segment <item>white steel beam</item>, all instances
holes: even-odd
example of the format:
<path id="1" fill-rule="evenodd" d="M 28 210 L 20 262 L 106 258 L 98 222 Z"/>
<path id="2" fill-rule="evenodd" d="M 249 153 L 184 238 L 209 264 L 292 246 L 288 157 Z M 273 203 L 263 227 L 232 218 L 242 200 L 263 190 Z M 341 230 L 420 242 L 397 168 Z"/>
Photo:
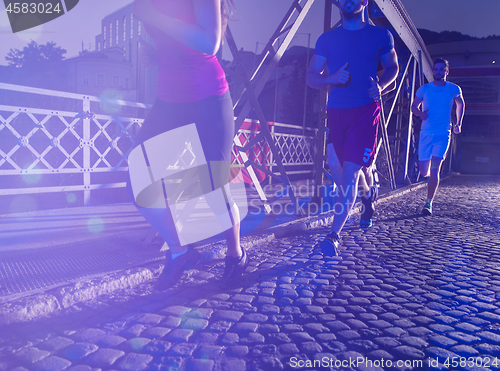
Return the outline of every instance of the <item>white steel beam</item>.
<path id="1" fill-rule="evenodd" d="M 421 63 L 421 71 L 428 81 L 432 81 L 433 76 L 432 71 L 432 60 L 428 51 L 418 31 L 405 9 L 400 0 L 370 0 L 377 5 L 409 50 L 414 58 Z"/>

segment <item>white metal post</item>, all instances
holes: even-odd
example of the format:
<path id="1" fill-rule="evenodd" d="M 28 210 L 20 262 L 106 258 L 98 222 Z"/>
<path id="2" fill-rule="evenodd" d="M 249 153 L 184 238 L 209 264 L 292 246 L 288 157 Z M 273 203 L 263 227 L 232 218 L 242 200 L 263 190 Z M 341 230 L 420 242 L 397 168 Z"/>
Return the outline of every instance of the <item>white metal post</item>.
<path id="1" fill-rule="evenodd" d="M 83 97 L 83 111 L 84 115 L 83 120 L 83 160 L 83 172 L 84 194 L 84 206 L 90 206 L 90 190 L 91 182 L 90 173 L 91 169 L 90 158 L 90 120 L 91 122 L 90 113 L 90 102 L 89 97 Z"/>
<path id="2" fill-rule="evenodd" d="M 409 160 L 410 148 L 412 144 L 413 122 L 413 115 L 411 109 L 414 100 L 416 80 L 417 65 L 417 61 L 415 59 L 413 62 L 413 71 L 411 93 L 409 105 L 409 116 L 408 131 L 406 147 L 406 153 L 404 173 L 404 180 L 408 179 L 409 164 Z"/>

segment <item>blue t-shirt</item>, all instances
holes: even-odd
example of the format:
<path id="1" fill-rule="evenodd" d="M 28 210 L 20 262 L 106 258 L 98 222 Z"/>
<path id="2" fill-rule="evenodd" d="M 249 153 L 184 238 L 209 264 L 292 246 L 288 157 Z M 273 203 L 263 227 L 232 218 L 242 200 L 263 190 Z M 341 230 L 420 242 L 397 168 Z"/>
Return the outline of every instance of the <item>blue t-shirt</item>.
<path id="1" fill-rule="evenodd" d="M 394 39 L 388 30 L 367 24 L 362 29 L 356 30 L 348 30 L 341 26 L 321 35 L 316 43 L 315 54 L 327 58 L 328 73 L 333 74 L 347 62 L 348 64 L 347 71 L 352 75 L 347 85 L 339 86 L 332 86 L 330 92 L 328 103 L 329 108 L 351 108 L 363 106 L 374 102 L 367 93 L 371 85 L 370 77 L 377 81 L 377 69 L 380 57 L 390 52 L 394 47 Z"/>

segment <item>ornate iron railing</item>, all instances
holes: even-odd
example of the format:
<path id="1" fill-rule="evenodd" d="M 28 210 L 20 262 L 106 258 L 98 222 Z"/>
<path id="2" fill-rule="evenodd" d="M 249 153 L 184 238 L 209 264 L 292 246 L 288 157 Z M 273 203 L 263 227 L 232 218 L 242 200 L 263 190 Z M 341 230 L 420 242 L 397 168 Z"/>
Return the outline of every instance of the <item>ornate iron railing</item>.
<path id="1" fill-rule="evenodd" d="M 85 206 L 89 204 L 91 190 L 105 188 L 124 187 L 126 182 L 93 182 L 91 174 L 124 172 L 128 171 L 126 159 L 132 147 L 133 141 L 131 133 L 140 127 L 142 119 L 93 112 L 112 110 L 121 107 L 144 109 L 149 106 L 139 103 L 105 99 L 97 97 L 0 83 L 2 98 L 0 102 L 14 102 L 10 105 L 0 104 L 0 195 L 8 195 L 59 192 L 82 191 Z M 36 107 L 47 103 L 48 98 L 53 108 L 40 108 Z M 72 111 L 64 110 L 59 107 L 73 107 Z M 22 107 L 14 103 L 23 103 Z"/>
<path id="2" fill-rule="evenodd" d="M 108 99 L 78 94 L 0 83 L 0 196 L 57 192 L 83 192 L 83 204 L 89 205 L 92 190 L 107 188 L 121 188 L 125 186 L 128 168 L 127 158 L 133 146 L 133 139 L 144 120 L 136 116 L 143 116 L 148 104 Z M 270 123 L 271 131 L 282 154 L 283 162 L 292 174 L 312 174 L 314 165 L 312 147 L 315 130 L 293 125 Z M 271 171 L 274 165 L 272 157 L 266 145 L 258 142 L 250 151 L 250 155 Z M 253 126 L 246 130 L 244 125 L 238 134 L 244 145 L 260 132 Z M 234 146 L 233 151 L 233 165 L 243 167 L 237 152 Z"/>

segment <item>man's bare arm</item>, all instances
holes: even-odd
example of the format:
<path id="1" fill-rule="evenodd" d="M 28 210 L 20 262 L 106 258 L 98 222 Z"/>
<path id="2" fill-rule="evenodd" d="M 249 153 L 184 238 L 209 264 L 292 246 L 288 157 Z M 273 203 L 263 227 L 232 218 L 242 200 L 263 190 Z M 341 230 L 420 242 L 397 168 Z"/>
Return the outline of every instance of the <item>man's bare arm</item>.
<path id="1" fill-rule="evenodd" d="M 196 20 L 195 24 L 184 22 L 157 11 L 150 0 L 135 0 L 133 7 L 134 17 L 145 23 L 152 25 L 181 43 L 195 50 L 208 54 L 215 55 L 220 46 L 222 37 L 221 30 L 221 4 L 220 0 L 192 0 Z"/>
<path id="2" fill-rule="evenodd" d="M 411 109 L 412 113 L 419 117 L 423 120 L 427 120 L 428 116 L 428 110 L 424 111 L 423 112 L 420 108 L 420 106 L 423 101 L 423 99 L 417 96 L 416 96 L 412 104 Z"/>
<path id="3" fill-rule="evenodd" d="M 454 98 L 456 105 L 456 109 L 457 123 L 455 124 L 454 131 L 455 134 L 460 134 L 461 130 L 462 123 L 465 111 L 465 103 L 462 95 L 458 95 L 460 96 Z"/>
<path id="4" fill-rule="evenodd" d="M 315 88 L 321 88 L 328 85 L 343 85 L 350 79 L 350 74 L 347 70 L 349 64 L 347 63 L 337 71 L 333 74 L 322 73 L 327 63 L 327 58 L 323 56 L 318 55 L 314 55 L 310 63 L 307 75 L 307 83 L 310 87 Z"/>
<path id="5" fill-rule="evenodd" d="M 383 67 L 383 73 L 379 78 L 378 83 L 382 89 L 380 90 L 385 90 L 396 78 L 398 74 L 399 68 L 398 62 L 397 55 L 393 48 L 390 52 L 382 56 L 380 60 Z"/>
<path id="6" fill-rule="evenodd" d="M 372 85 L 368 91 L 370 98 L 376 101 L 380 100 L 380 98 L 382 91 L 389 87 L 396 78 L 399 70 L 397 55 L 394 49 L 393 49 L 381 57 L 380 61 L 383 68 L 383 72 L 378 79 L 378 82 L 372 79 Z"/>

